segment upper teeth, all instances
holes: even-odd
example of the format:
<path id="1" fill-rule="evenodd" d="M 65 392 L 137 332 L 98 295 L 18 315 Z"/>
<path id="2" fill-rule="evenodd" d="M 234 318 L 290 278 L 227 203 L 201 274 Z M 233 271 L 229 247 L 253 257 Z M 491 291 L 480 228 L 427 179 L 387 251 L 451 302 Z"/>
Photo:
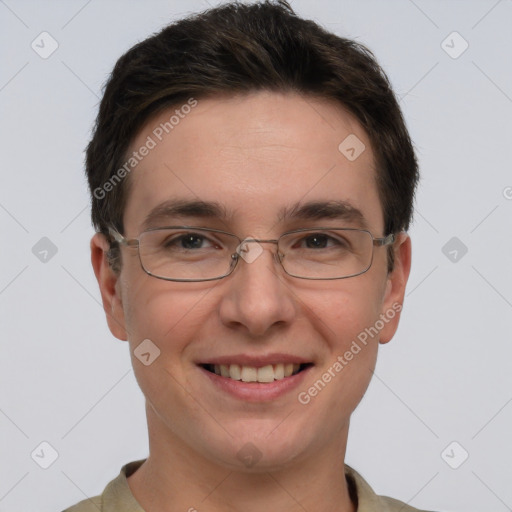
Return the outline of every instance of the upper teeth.
<path id="1" fill-rule="evenodd" d="M 237 364 L 225 365 L 213 365 L 214 372 L 218 375 L 236 380 L 240 380 L 244 382 L 256 382 L 267 383 L 282 379 L 298 372 L 301 364 L 288 363 L 286 364 L 281 363 L 273 365 L 267 365 L 259 368 L 248 366 L 242 366 Z"/>

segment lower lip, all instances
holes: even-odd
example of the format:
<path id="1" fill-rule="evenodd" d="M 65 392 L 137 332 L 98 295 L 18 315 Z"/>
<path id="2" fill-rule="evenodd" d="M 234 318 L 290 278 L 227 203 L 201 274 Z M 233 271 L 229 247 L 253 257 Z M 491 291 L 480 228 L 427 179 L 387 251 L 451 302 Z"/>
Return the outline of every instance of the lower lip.
<path id="1" fill-rule="evenodd" d="M 309 366 L 296 374 L 285 378 L 268 383 L 248 382 L 239 381 L 221 376 L 211 372 L 200 366 L 198 367 L 211 381 L 218 388 L 236 398 L 251 402 L 264 402 L 273 400 L 291 391 L 302 383 L 306 375 L 313 366 Z"/>

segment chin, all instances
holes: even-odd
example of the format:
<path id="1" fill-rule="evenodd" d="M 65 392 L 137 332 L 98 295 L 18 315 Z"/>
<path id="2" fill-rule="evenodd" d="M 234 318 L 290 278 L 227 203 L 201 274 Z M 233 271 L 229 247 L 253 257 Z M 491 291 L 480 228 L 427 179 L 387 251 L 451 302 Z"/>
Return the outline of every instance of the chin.
<path id="1" fill-rule="evenodd" d="M 246 425 L 239 435 L 235 435 L 231 438 L 224 438 L 213 446 L 203 446 L 203 453 L 210 452 L 217 463 L 232 471 L 255 473 L 281 470 L 303 455 L 308 444 L 302 432 L 291 433 L 289 429 L 284 429 L 280 433 L 278 425 L 281 420 L 273 423 L 273 430 L 266 428 L 263 434 L 260 429 L 255 426 Z"/>

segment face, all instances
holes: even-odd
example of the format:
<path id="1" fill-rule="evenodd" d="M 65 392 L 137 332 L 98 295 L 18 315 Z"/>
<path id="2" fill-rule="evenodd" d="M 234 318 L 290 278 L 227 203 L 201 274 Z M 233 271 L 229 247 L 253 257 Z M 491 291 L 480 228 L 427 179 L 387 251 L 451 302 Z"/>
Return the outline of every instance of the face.
<path id="1" fill-rule="evenodd" d="M 345 443 L 350 415 L 366 391 L 376 359 L 378 344 L 389 341 L 396 330 L 410 263 L 410 240 L 404 235 L 395 244 L 395 270 L 387 274 L 387 248 L 375 246 L 372 267 L 360 276 L 336 280 L 303 280 L 286 275 L 275 258 L 275 244 L 261 244 L 262 251 L 252 263 L 241 259 L 232 275 L 218 281 L 183 283 L 152 278 L 142 270 L 136 248 L 122 247 L 122 270 L 117 277 L 108 267 L 104 255 L 107 245 L 99 234 L 92 239 L 92 256 L 111 330 L 116 337 L 129 341 L 135 375 L 146 398 L 151 442 L 176 446 L 185 453 L 230 468 L 243 468 L 245 452 L 261 458 L 255 468 L 276 468 L 317 456 Z M 124 218 L 125 237 L 136 239 L 147 225 L 147 215 L 164 202 L 211 202 L 220 205 L 223 215 L 210 215 L 192 210 L 165 212 L 149 221 L 149 227 L 184 225 L 219 229 L 236 234 L 239 238 L 276 239 L 284 232 L 300 228 L 331 227 L 367 228 L 375 237 L 385 236 L 383 214 L 376 185 L 374 160 L 368 136 L 354 118 L 335 103 L 297 95 L 259 92 L 244 96 L 202 100 L 159 141 L 153 130 L 170 119 L 174 109 L 163 113 L 146 124 L 133 143 L 130 153 L 144 145 L 151 136 L 157 143 L 129 174 L 130 190 Z M 343 202 L 362 215 L 293 216 L 302 205 L 313 203 Z M 265 383 L 236 381 L 236 368 L 231 367 L 230 376 L 216 375 L 208 365 L 239 365 L 249 380 L 257 369 L 272 365 L 275 380 Z M 356 159 L 349 159 L 337 148 L 349 135 L 356 136 L 366 147 Z M 148 338 L 161 353 L 149 366 L 142 363 L 133 353 Z M 283 378 L 279 373 L 294 364 L 299 373 Z"/>

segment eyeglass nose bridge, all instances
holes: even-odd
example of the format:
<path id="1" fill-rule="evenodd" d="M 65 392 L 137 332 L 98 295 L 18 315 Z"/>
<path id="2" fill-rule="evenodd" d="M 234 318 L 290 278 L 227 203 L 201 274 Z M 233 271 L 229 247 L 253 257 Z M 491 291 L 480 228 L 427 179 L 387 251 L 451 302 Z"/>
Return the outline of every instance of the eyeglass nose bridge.
<path id="1" fill-rule="evenodd" d="M 231 256 L 233 260 L 235 266 L 240 258 L 244 259 L 247 263 L 251 263 L 257 259 L 263 252 L 263 248 L 258 244 L 266 243 L 270 243 L 278 245 L 279 240 L 275 239 L 264 239 L 246 238 L 241 241 L 237 247 L 235 252 Z M 284 255 L 280 254 L 278 250 L 274 253 L 274 257 L 278 263 L 282 265 L 281 259 Z M 250 243 L 255 243 L 258 245 L 253 250 L 248 247 Z"/>

